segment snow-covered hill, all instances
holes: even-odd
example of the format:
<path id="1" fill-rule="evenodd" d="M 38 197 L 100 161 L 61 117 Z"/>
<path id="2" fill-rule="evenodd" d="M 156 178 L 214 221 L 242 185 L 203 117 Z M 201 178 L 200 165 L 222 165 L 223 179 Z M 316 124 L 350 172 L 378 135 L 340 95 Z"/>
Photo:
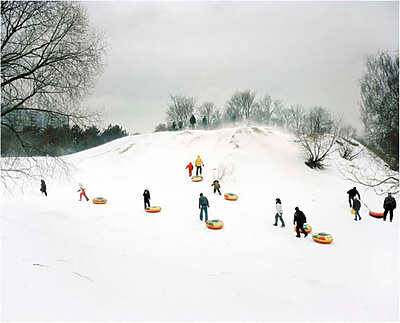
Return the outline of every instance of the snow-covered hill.
<path id="1" fill-rule="evenodd" d="M 398 214 L 392 224 L 370 217 L 364 205 L 361 211 L 362 222 L 355 222 L 349 211 L 346 191 L 355 185 L 343 179 L 335 166 L 347 164 L 334 154 L 324 171 L 312 170 L 305 166 L 300 149 L 291 136 L 274 129 L 258 127 L 244 127 L 209 131 L 168 132 L 125 137 L 99 147 L 65 157 L 75 166 L 69 182 L 46 178 L 49 197 L 40 196 L 39 186 L 32 191 L 2 198 L 0 222 L 2 247 L 1 264 L 1 318 L 5 320 L 243 320 L 399 320 L 398 251 Z M 317 244 L 310 237 L 296 239 L 292 224 L 295 205 L 303 210 L 314 232 L 324 231 L 333 234 L 334 242 L 330 245 Z M 198 198 L 202 191 L 210 201 L 209 218 L 223 220 L 226 226 L 220 231 L 209 230 L 199 219 Z M 191 182 L 184 168 L 189 161 L 193 162 L 197 155 L 203 157 L 204 165 L 204 182 Z M 239 200 L 231 203 L 212 193 L 211 182 L 222 169 L 227 173 L 221 182 L 221 191 L 239 194 Z M 107 205 L 95 205 L 90 202 L 78 202 L 78 182 L 85 184 L 89 198 L 100 196 L 108 199 Z M 161 205 L 162 213 L 149 215 L 143 211 L 143 189 L 149 187 L 152 205 Z M 281 197 L 287 228 L 273 227 L 276 197 Z M 362 199 L 372 208 L 381 211 L 382 199 L 358 186 Z"/>

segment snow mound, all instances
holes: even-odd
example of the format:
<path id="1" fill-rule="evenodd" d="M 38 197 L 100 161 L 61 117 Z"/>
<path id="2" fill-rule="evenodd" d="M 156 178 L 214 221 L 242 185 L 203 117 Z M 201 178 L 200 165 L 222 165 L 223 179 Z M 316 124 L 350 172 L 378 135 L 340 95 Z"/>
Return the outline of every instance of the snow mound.
<path id="1" fill-rule="evenodd" d="M 66 157 L 74 167 L 69 182 L 46 178 L 49 197 L 42 197 L 38 189 L 3 199 L 1 217 L 2 265 L 2 319 L 7 320 L 241 320 L 398 320 L 398 220 L 389 223 L 370 217 L 364 205 L 361 211 L 362 221 L 355 222 L 349 208 L 346 191 L 355 185 L 342 177 L 337 166 L 363 165 L 368 155 L 363 156 L 351 163 L 344 161 L 335 153 L 324 170 L 312 170 L 305 166 L 300 148 L 292 136 L 276 129 L 261 127 L 243 127 L 209 131 L 191 130 L 130 136 Z M 332 233 L 334 241 L 331 245 L 316 244 L 311 238 L 296 238 L 293 229 L 293 214 L 296 205 L 304 212 L 314 232 Z M 225 223 L 222 230 L 210 230 L 199 220 L 198 197 L 202 191 L 210 201 L 209 219 L 220 219 Z M 184 167 L 199 154 L 205 165 L 203 171 L 204 181 L 196 183 L 191 181 Z M 78 182 L 84 183 L 89 198 L 101 196 L 107 199 L 107 204 L 101 205 L 78 201 Z M 363 201 L 376 211 L 380 211 L 383 201 L 372 192 L 358 187 Z M 163 211 L 153 214 L 144 213 L 142 193 L 145 187 L 149 187 L 152 205 L 160 205 Z M 281 198 L 286 228 L 273 227 L 276 197 Z M 221 176 L 221 196 L 213 194 L 211 185 L 214 179 Z M 238 201 L 224 201 L 223 194 L 229 192 L 239 195 Z"/>

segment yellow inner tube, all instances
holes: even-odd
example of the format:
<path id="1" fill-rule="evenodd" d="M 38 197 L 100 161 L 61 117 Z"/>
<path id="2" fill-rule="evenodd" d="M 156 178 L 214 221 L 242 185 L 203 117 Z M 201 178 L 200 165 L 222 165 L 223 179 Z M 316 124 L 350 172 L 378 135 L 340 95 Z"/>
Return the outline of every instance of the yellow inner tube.
<path id="1" fill-rule="evenodd" d="M 92 200 L 94 204 L 106 204 L 107 200 L 106 199 L 101 197 L 96 197 L 98 198 L 95 198 Z"/>
<path id="2" fill-rule="evenodd" d="M 144 210 L 148 213 L 156 213 L 161 211 L 161 207 L 159 206 L 152 206 L 154 207 L 149 207 Z"/>
<path id="3" fill-rule="evenodd" d="M 313 240 L 319 243 L 325 244 L 329 244 L 332 243 L 333 239 L 332 235 L 322 232 L 321 232 L 312 236 Z"/>
<path id="4" fill-rule="evenodd" d="M 206 226 L 210 229 L 219 230 L 217 229 L 222 229 L 224 225 L 223 221 L 219 220 L 209 220 L 206 222 Z"/>
<path id="5" fill-rule="evenodd" d="M 199 182 L 203 180 L 203 177 L 201 176 L 192 176 L 191 179 L 193 182 Z"/>
<path id="6" fill-rule="evenodd" d="M 226 200 L 235 201 L 238 199 L 238 195 L 231 193 L 228 193 L 224 194 L 224 197 Z"/>

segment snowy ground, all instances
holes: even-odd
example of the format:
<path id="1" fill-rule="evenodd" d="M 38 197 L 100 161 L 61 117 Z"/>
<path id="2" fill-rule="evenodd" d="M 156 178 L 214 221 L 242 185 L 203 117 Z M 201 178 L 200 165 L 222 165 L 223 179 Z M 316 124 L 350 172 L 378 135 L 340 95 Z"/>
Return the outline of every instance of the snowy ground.
<path id="1" fill-rule="evenodd" d="M 34 190 L 12 196 L 3 195 L 1 206 L 1 319 L 6 320 L 85 320 L 274 320 L 346 320 L 371 320 L 386 321 L 399 319 L 398 213 L 392 223 L 369 217 L 364 206 L 361 211 L 362 221 L 356 223 L 349 211 L 346 191 L 355 185 L 341 177 L 335 165 L 348 163 L 334 155 L 325 171 L 312 170 L 304 165 L 300 149 L 291 136 L 274 129 L 244 127 L 224 130 L 171 132 L 131 136 L 67 157 L 76 167 L 68 183 L 46 178 L 49 197 L 40 196 L 38 183 Z M 330 245 L 316 244 L 311 237 L 296 239 L 292 224 L 295 205 L 303 210 L 315 233 L 323 231 L 333 234 L 334 242 Z M 199 219 L 198 196 L 202 191 L 210 200 L 209 218 L 223 220 L 226 226 L 220 231 L 209 230 Z M 222 191 L 239 194 L 239 200 L 233 203 L 213 194 L 211 186 L 216 169 L 221 165 L 234 171 L 221 181 Z M 203 159 L 205 181 L 198 183 L 191 182 L 184 167 L 199 154 Z M 85 184 L 90 199 L 99 195 L 108 199 L 106 206 L 78 201 L 78 181 Z M 149 215 L 143 212 L 143 187 L 149 187 L 152 205 L 161 205 L 162 213 Z M 358 187 L 362 198 L 373 209 L 381 212 L 383 200 L 372 192 Z M 276 196 L 282 199 L 286 228 L 273 227 Z"/>

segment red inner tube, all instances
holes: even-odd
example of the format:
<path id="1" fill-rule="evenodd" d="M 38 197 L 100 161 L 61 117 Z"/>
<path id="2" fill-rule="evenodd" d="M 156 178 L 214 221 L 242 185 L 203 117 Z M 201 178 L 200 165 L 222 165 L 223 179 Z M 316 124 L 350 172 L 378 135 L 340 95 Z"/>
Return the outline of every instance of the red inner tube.
<path id="1" fill-rule="evenodd" d="M 373 212 L 371 211 L 370 210 L 369 215 L 376 218 L 382 218 L 384 215 L 384 213 Z"/>

